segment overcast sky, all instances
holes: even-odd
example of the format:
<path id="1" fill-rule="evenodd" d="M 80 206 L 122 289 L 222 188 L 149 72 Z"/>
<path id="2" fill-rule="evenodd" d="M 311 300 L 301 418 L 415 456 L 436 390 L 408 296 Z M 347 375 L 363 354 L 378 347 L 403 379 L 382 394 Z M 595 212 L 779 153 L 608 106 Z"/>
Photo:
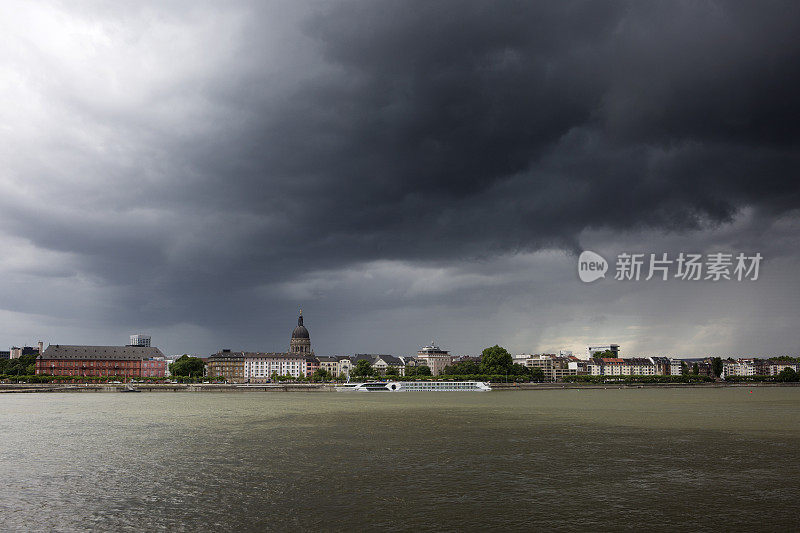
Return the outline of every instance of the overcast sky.
<path id="1" fill-rule="evenodd" d="M 129 333 L 149 333 L 164 352 L 209 354 L 221 349 L 284 351 L 301 307 L 317 354 L 368 352 L 407 354 L 432 341 L 460 355 L 498 343 L 517 353 L 569 349 L 583 353 L 587 343 L 618 342 L 624 355 L 773 355 L 800 352 L 800 5 L 796 2 L 374 2 L 4 2 L 0 32 L 0 347 L 27 344 L 126 344 Z M 614 280 L 614 261 L 620 252 L 677 253 L 762 253 L 757 281 Z M 611 262 L 606 278 L 584 284 L 577 276 L 577 256 L 583 249 L 598 252 Z"/>

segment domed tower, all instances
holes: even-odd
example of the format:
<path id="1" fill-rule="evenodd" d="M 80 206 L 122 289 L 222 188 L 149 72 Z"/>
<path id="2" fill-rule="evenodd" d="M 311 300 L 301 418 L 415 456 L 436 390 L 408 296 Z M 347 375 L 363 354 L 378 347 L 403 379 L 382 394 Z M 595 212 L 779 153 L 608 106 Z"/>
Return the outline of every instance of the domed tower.
<path id="1" fill-rule="evenodd" d="M 303 324 L 302 310 L 301 309 L 298 319 L 298 325 L 292 332 L 289 351 L 293 354 L 312 354 L 311 347 L 310 336 L 307 329 Z"/>

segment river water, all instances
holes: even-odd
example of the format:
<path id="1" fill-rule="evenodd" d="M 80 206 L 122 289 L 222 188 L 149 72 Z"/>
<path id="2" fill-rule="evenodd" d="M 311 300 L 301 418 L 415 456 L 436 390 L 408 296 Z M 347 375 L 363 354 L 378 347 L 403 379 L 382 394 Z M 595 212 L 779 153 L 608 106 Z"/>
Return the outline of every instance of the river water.
<path id="1" fill-rule="evenodd" d="M 0 399 L 0 530 L 29 530 L 386 530 L 642 530 L 798 530 L 800 519 L 800 388 L 760 388 L 513 391 L 482 393 L 120 393 L 3 394 Z"/>

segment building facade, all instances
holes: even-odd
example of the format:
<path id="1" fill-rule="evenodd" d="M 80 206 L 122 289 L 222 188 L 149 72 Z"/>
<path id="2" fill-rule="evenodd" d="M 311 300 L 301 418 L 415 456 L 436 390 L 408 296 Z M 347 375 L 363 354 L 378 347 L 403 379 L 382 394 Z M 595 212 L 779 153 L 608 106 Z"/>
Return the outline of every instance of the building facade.
<path id="1" fill-rule="evenodd" d="M 623 359 L 623 364 L 621 369 L 622 375 L 639 376 L 651 376 L 656 375 L 656 367 L 652 360 L 648 358 L 629 358 L 627 359 Z"/>
<path id="2" fill-rule="evenodd" d="M 774 361 L 770 360 L 768 368 L 769 374 L 767 375 L 775 376 L 779 375 L 784 369 L 789 368 L 793 369 L 796 373 L 800 368 L 800 367 L 797 363 L 784 361 Z"/>
<path id="3" fill-rule="evenodd" d="M 587 346 L 587 352 L 586 350 L 587 359 L 592 359 L 595 353 L 600 352 L 610 351 L 614 354 L 614 358 L 619 358 L 620 348 L 619 344 L 606 344 L 604 345 L 591 345 Z"/>
<path id="4" fill-rule="evenodd" d="M 545 379 L 549 381 L 554 380 L 554 357 L 548 354 L 517 354 L 512 357 L 513 362 L 531 369 L 537 368 L 542 370 Z"/>
<path id="5" fill-rule="evenodd" d="M 165 377 L 165 367 L 164 356 L 157 347 L 59 345 L 51 345 L 35 360 L 36 375 L 53 375 L 82 377 L 93 376 L 119 376 L 125 378 L 148 377 Z"/>
<path id="6" fill-rule="evenodd" d="M 315 356 L 319 364 L 319 368 L 326 371 L 331 377 L 338 377 L 339 373 L 339 356 Z"/>
<path id="7" fill-rule="evenodd" d="M 431 345 L 425 346 L 417 353 L 417 360 L 422 364 L 428 366 L 431 370 L 432 376 L 440 375 L 445 367 L 452 364 L 453 359 L 449 352 L 440 348 L 432 343 Z"/>
<path id="8" fill-rule="evenodd" d="M 142 334 L 135 334 L 130 336 L 130 345 L 134 346 L 151 347 L 151 336 Z"/>
<path id="9" fill-rule="evenodd" d="M 405 362 L 399 357 L 383 354 L 371 355 L 373 354 L 357 354 L 356 357 L 367 355 L 371 360 L 371 365 L 374 370 L 381 375 L 393 374 L 403 376 L 405 375 Z"/>
<path id="10" fill-rule="evenodd" d="M 682 375 L 681 360 L 664 357 L 641 357 L 637 358 L 605 358 L 598 360 L 591 359 L 584 363 L 590 375 L 650 376 L 655 376 L 678 375 Z"/>
<path id="11" fill-rule="evenodd" d="M 9 353 L 9 359 L 16 359 L 26 355 L 40 355 L 44 352 L 43 342 L 39 341 L 37 346 L 35 347 L 28 346 L 20 347 L 15 346 L 10 348 Z"/>
<path id="12" fill-rule="evenodd" d="M 245 382 L 254 383 L 264 383 L 276 376 L 290 376 L 295 378 L 311 376 L 316 369 L 320 367 L 318 360 L 314 357 L 290 353 L 277 353 L 243 352 L 244 360 L 244 372 L 243 377 Z"/>
<path id="13" fill-rule="evenodd" d="M 512 357 L 514 363 L 519 364 L 527 368 L 532 369 L 537 368 L 541 370 L 546 381 L 558 381 L 566 376 L 588 374 L 588 361 L 579 359 L 571 355 L 565 356 L 550 354 L 517 354 Z"/>
<path id="14" fill-rule="evenodd" d="M 224 349 L 209 357 L 206 367 L 207 376 L 211 379 L 222 380 L 230 382 L 238 382 L 240 383 L 244 381 L 244 365 L 245 357 L 244 352 L 233 352 L 228 349 Z"/>

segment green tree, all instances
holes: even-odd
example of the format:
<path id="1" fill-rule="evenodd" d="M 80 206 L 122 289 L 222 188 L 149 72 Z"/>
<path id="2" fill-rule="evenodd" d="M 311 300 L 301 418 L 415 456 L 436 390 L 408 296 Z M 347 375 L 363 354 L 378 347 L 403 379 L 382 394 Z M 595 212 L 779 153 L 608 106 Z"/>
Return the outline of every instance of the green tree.
<path id="1" fill-rule="evenodd" d="M 398 376 L 399 372 L 397 368 L 395 367 L 388 367 L 386 370 L 386 376 Z"/>
<path id="2" fill-rule="evenodd" d="M 504 374 L 508 372 L 512 366 L 513 362 L 513 358 L 505 348 L 496 345 L 485 349 L 482 352 L 480 367 L 483 374 Z"/>
<path id="3" fill-rule="evenodd" d="M 317 368 L 312 376 L 312 380 L 317 381 L 325 381 L 331 378 L 330 374 L 327 370 L 322 368 Z"/>
<path id="4" fill-rule="evenodd" d="M 445 367 L 442 372 L 444 375 L 471 375 L 480 374 L 481 371 L 479 362 L 474 361 L 462 361 Z"/>
<path id="5" fill-rule="evenodd" d="M 537 367 L 535 367 L 530 369 L 530 377 L 531 381 L 540 382 L 544 381 L 545 377 L 544 373 L 542 369 Z"/>
<path id="6" fill-rule="evenodd" d="M 406 366 L 406 376 L 432 376 L 431 368 L 426 365 L 421 365 L 417 366 Z"/>
<path id="7" fill-rule="evenodd" d="M 360 359 L 357 363 L 353 368 L 350 374 L 355 377 L 367 377 L 372 375 L 373 371 L 371 363 L 364 359 Z"/>
<path id="8" fill-rule="evenodd" d="M 38 354 L 28 354 L 14 359 L 0 360 L 3 366 L 0 370 L 0 374 L 10 375 L 14 376 L 29 375 L 35 374 L 35 361 Z"/>
<path id="9" fill-rule="evenodd" d="M 202 359 L 185 354 L 169 365 L 170 373 L 175 376 L 194 377 L 203 375 L 205 365 Z"/>
<path id="10" fill-rule="evenodd" d="M 606 351 L 594 352 L 592 355 L 592 359 L 599 360 L 605 358 L 617 358 L 618 354 L 610 350 L 604 350 Z"/>
<path id="11" fill-rule="evenodd" d="M 717 357 L 712 359 L 712 371 L 715 377 L 719 377 L 722 375 L 723 367 L 723 363 L 721 358 Z"/>
<path id="12" fill-rule="evenodd" d="M 692 371 L 694 375 L 699 375 L 699 366 L 697 362 L 696 361 L 693 365 L 692 370 Z"/>
<path id="13" fill-rule="evenodd" d="M 800 375 L 793 369 L 789 367 L 785 367 L 777 376 L 777 381 L 784 382 L 796 382 L 800 381 Z"/>
<path id="14" fill-rule="evenodd" d="M 508 375 L 521 376 L 526 376 L 530 374 L 531 369 L 523 365 L 516 363 L 511 365 L 508 371 Z"/>

